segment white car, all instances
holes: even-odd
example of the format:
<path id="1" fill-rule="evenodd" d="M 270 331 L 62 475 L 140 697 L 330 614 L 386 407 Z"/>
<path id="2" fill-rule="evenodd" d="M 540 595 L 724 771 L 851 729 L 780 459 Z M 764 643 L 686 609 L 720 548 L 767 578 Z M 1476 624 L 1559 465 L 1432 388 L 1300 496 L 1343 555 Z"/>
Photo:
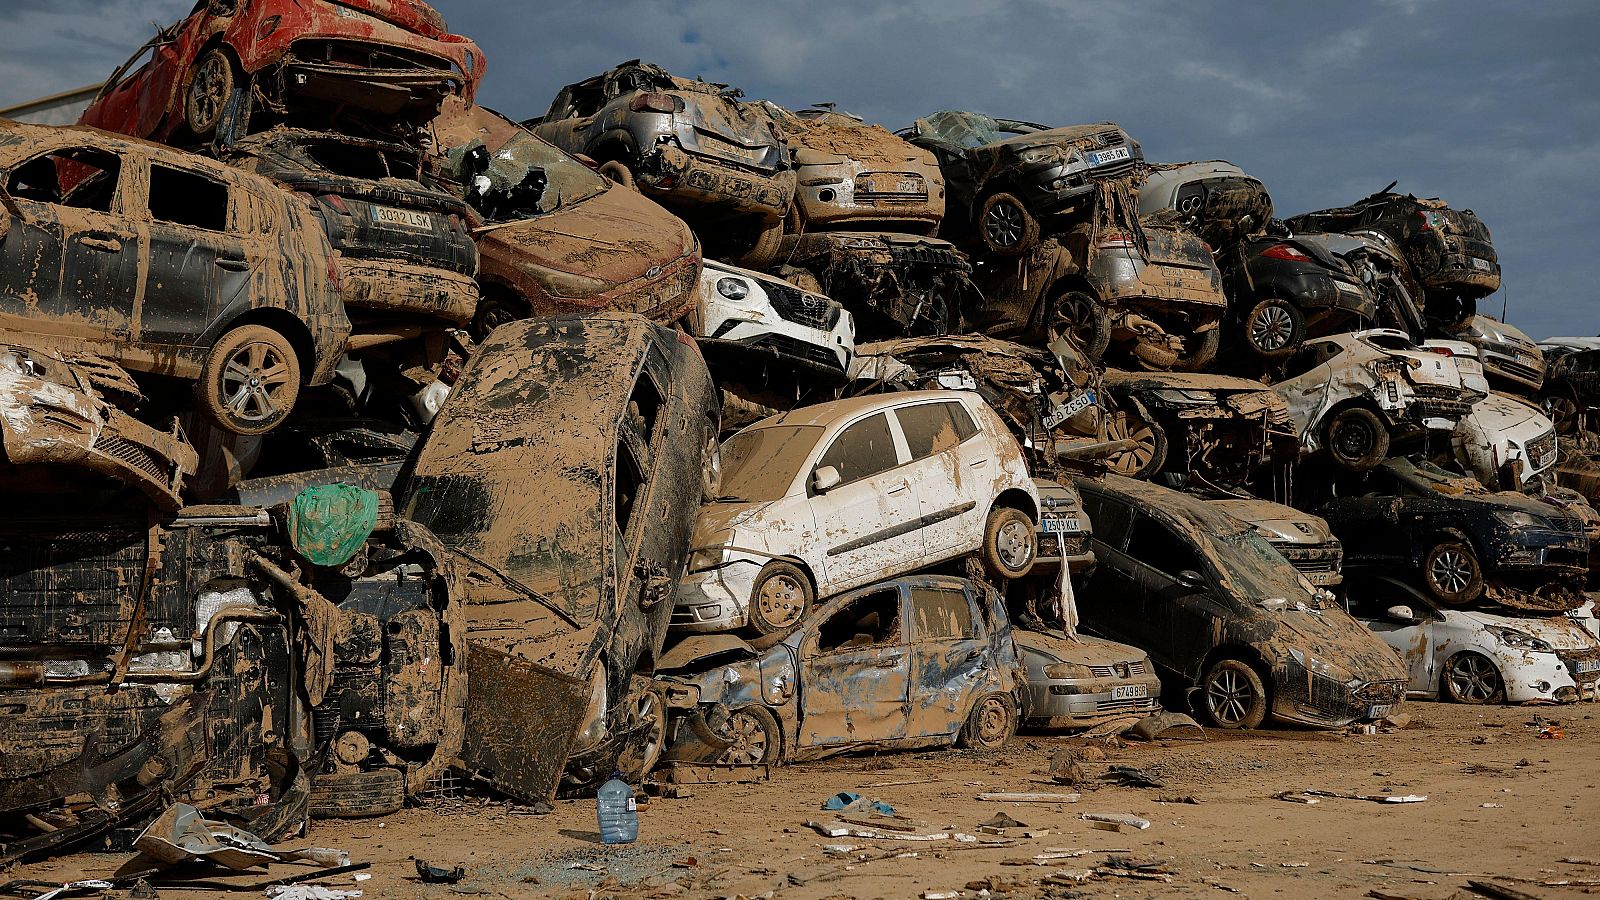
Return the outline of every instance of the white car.
<path id="1" fill-rule="evenodd" d="M 1408 692 L 1413 696 L 1434 697 L 1465 703 L 1519 703 L 1538 700 L 1564 702 L 1600 698 L 1600 639 L 1585 628 L 1579 612 L 1546 616 L 1508 616 L 1483 611 L 1439 608 L 1421 591 L 1395 578 L 1377 577 L 1350 581 L 1346 586 L 1352 614 L 1398 652 L 1409 672 Z"/>
<path id="2" fill-rule="evenodd" d="M 1471 412 L 1460 421 L 1451 438 L 1457 460 L 1485 486 L 1492 490 L 1522 490 L 1523 486 L 1537 483 L 1545 473 L 1552 471 L 1557 461 L 1557 436 L 1554 423 L 1531 403 L 1501 394 L 1491 394 L 1473 405 Z"/>
<path id="3" fill-rule="evenodd" d="M 705 261 L 700 281 L 698 302 L 689 317 L 689 328 L 711 352 L 723 347 L 775 354 L 842 377 L 854 356 L 855 330 L 853 317 L 839 303 L 823 295 L 807 292 L 779 278 L 709 260 Z"/>
<path id="4" fill-rule="evenodd" d="M 1336 464 L 1351 471 L 1368 471 L 1386 459 L 1393 438 L 1426 430 L 1452 431 L 1474 403 L 1484 396 L 1481 368 L 1474 355 L 1465 377 L 1454 356 L 1437 348 L 1417 347 L 1404 332 L 1390 329 L 1372 329 L 1309 340 L 1287 366 L 1289 377 L 1273 386 L 1286 402 L 1303 449 L 1308 452 L 1326 450 Z"/>
<path id="5" fill-rule="evenodd" d="M 1019 579 L 1032 569 L 1041 501 L 1018 444 L 1000 418 L 975 392 L 922 391 L 860 397 L 806 407 L 762 420 L 732 436 L 721 446 L 721 497 L 701 508 L 685 577 L 680 582 L 672 623 L 679 632 L 714 632 L 746 627 L 760 635 L 784 634 L 803 620 L 816 600 L 968 554 L 978 553 L 994 575 Z"/>

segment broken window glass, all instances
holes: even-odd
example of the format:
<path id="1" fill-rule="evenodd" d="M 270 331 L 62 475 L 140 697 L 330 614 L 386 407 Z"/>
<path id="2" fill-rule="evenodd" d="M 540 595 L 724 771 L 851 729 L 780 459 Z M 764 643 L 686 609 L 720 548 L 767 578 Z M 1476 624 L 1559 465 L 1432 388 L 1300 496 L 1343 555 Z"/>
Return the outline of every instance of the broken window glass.
<path id="1" fill-rule="evenodd" d="M 971 605 L 964 592 L 952 589 L 925 587 L 912 587 L 911 592 L 915 628 L 913 634 L 914 640 L 923 641 L 973 638 L 977 637 Z"/>
<path id="2" fill-rule="evenodd" d="M 855 599 L 821 625 L 819 629 L 818 652 L 825 652 L 891 644 L 898 639 L 899 592 L 893 588 L 872 593 Z"/>
<path id="3" fill-rule="evenodd" d="M 116 193 L 121 161 L 115 154 L 88 148 L 73 148 L 55 151 L 34 158 L 16 168 L 7 183 L 7 191 L 12 197 L 55 205 L 105 212 L 110 212 Z"/>
<path id="4" fill-rule="evenodd" d="M 887 470 L 898 465 L 897 451 L 894 446 L 886 414 L 877 413 L 850 426 L 840 433 L 818 463 L 818 467 L 833 466 L 838 470 L 842 483 L 849 483 Z"/>
<path id="5" fill-rule="evenodd" d="M 226 231 L 229 198 L 227 185 L 197 174 L 152 163 L 149 190 L 148 210 L 156 221 L 215 231 Z"/>
<path id="6" fill-rule="evenodd" d="M 937 402 L 901 408 L 896 411 L 913 460 L 920 459 L 952 449 L 976 431 L 965 411 L 957 402 Z M 961 425 L 964 421 L 966 427 L 964 435 Z"/>

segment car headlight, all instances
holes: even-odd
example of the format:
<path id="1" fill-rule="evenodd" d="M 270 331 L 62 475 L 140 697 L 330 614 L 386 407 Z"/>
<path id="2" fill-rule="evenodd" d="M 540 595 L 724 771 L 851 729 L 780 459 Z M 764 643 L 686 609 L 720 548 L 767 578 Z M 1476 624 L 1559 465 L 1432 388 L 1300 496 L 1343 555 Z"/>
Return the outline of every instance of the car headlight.
<path id="1" fill-rule="evenodd" d="M 1044 673 L 1047 678 L 1054 679 L 1089 679 L 1094 677 L 1093 671 L 1086 665 L 1067 663 L 1055 663 L 1044 667 Z"/>
<path id="2" fill-rule="evenodd" d="M 743 279 L 732 277 L 721 277 L 716 283 L 716 289 L 721 296 L 734 301 L 741 301 L 748 297 L 750 291 L 748 283 Z"/>
<path id="3" fill-rule="evenodd" d="M 1511 648 L 1535 652 L 1553 652 L 1553 648 L 1546 642 L 1522 631 L 1507 627 L 1499 626 L 1485 626 L 1486 630 L 1502 643 Z"/>
<path id="4" fill-rule="evenodd" d="M 608 704 L 605 667 L 600 666 L 591 678 L 591 695 L 573 747 L 573 752 L 585 752 L 598 746 L 606 738 L 608 731 L 607 722 Z"/>
<path id="5" fill-rule="evenodd" d="M 1031 165 L 1057 159 L 1058 155 L 1056 148 L 1046 146 L 1025 149 L 1019 152 L 1019 159 L 1025 164 Z"/>
<path id="6" fill-rule="evenodd" d="M 688 571 L 696 572 L 714 568 L 728 560 L 728 547 L 732 542 L 733 535 L 729 530 L 710 535 L 710 537 L 690 552 L 687 567 Z"/>
<path id="7" fill-rule="evenodd" d="M 1526 512 L 1505 510 L 1494 511 L 1495 518 L 1503 524 L 1511 528 L 1528 528 L 1551 529 L 1552 525 L 1548 520 Z"/>

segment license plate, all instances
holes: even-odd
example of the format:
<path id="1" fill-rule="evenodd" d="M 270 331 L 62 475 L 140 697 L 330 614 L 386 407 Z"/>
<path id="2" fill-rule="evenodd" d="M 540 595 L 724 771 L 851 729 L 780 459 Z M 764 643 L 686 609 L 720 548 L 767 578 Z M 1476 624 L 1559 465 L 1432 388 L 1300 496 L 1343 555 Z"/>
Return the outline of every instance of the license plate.
<path id="1" fill-rule="evenodd" d="M 1042 531 L 1046 534 L 1057 534 L 1076 533 L 1082 530 L 1080 520 L 1074 517 L 1062 517 L 1058 518 L 1045 518 L 1041 521 Z"/>
<path id="2" fill-rule="evenodd" d="M 1086 154 L 1090 166 L 1095 167 L 1131 158 L 1131 150 L 1127 147 L 1118 147 Z"/>
<path id="3" fill-rule="evenodd" d="M 864 176 L 857 181 L 857 190 L 866 193 L 885 193 L 925 195 L 927 190 L 921 179 L 913 178 L 904 178 L 892 179 L 884 177 Z"/>
<path id="4" fill-rule="evenodd" d="M 1586 659 L 1574 661 L 1574 670 L 1575 674 L 1587 674 L 1593 672 L 1600 671 L 1600 659 Z"/>
<path id="5" fill-rule="evenodd" d="M 1043 425 L 1046 430 L 1051 429 L 1087 408 L 1094 403 L 1094 396 L 1092 392 L 1085 391 L 1077 396 L 1057 406 L 1043 418 Z"/>
<path id="6" fill-rule="evenodd" d="M 1483 271 L 1493 271 L 1493 266 L 1489 261 L 1479 258 L 1473 257 L 1471 261 L 1472 266 L 1477 269 Z"/>
<path id="7" fill-rule="evenodd" d="M 1366 718 L 1371 719 L 1379 719 L 1388 715 L 1392 708 L 1392 704 L 1369 705 L 1366 714 Z"/>
<path id="8" fill-rule="evenodd" d="M 427 231 L 433 230 L 432 217 L 424 213 L 380 206 L 374 206 L 372 215 L 375 222 L 384 225 L 393 225 L 405 228 Z"/>
<path id="9" fill-rule="evenodd" d="M 1148 685 L 1142 684 L 1118 685 L 1113 686 L 1111 690 L 1112 700 L 1123 700 L 1140 699 L 1148 697 Z"/>

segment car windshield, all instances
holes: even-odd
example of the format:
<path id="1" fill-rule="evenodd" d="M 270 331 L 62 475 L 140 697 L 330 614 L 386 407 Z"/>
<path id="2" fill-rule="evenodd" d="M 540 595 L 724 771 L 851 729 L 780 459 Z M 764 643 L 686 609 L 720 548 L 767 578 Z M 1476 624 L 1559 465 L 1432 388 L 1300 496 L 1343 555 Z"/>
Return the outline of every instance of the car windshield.
<path id="1" fill-rule="evenodd" d="M 1417 496 L 1436 494 L 1451 496 L 1472 495 L 1490 493 L 1487 489 L 1474 479 L 1451 473 L 1427 461 L 1414 461 L 1401 459 L 1385 463 L 1383 468 L 1404 491 Z"/>
<path id="2" fill-rule="evenodd" d="M 598 195 L 608 189 L 606 179 L 565 153 L 526 130 L 519 129 L 506 143 L 491 155 L 489 176 L 495 183 L 518 184 L 532 167 L 543 168 L 546 184 L 539 201 L 539 214 L 547 214 Z"/>
<path id="3" fill-rule="evenodd" d="M 942 111 L 932 114 L 921 121 L 927 126 L 925 134 L 940 141 L 971 149 L 980 147 L 1002 140 L 1004 135 L 1000 122 L 993 118 L 981 114 L 961 111 Z"/>
<path id="4" fill-rule="evenodd" d="M 1317 599 L 1291 564 L 1269 543 L 1251 529 L 1236 532 L 1214 534 L 1211 538 L 1218 551 L 1211 560 L 1235 594 L 1252 601 L 1282 599 L 1289 603 L 1300 601 L 1312 606 L 1318 605 Z"/>
<path id="5" fill-rule="evenodd" d="M 738 433 L 721 445 L 722 479 L 720 500 L 724 502 L 767 502 L 784 497 L 796 476 L 825 430 L 820 426 L 775 426 L 751 429 Z"/>

